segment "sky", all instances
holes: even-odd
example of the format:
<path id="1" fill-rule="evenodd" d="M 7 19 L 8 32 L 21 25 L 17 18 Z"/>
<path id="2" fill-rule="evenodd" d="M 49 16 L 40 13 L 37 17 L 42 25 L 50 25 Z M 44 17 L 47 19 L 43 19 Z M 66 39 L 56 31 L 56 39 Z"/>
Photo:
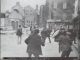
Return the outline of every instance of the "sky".
<path id="1" fill-rule="evenodd" d="M 28 5 L 29 5 L 34 8 L 35 8 L 38 3 L 39 7 L 40 5 L 44 5 L 46 0 L 1 0 L 1 12 L 6 12 L 6 10 L 9 10 L 10 11 L 12 7 L 17 3 L 15 2 L 20 2 L 20 4 L 23 8 L 24 7 Z"/>

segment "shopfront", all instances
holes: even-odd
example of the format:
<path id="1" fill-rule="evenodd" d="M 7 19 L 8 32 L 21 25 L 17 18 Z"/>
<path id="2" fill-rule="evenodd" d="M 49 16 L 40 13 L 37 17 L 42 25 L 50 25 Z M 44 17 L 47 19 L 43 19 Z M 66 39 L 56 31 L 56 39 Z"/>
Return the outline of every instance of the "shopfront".
<path id="1" fill-rule="evenodd" d="M 47 25 L 49 29 L 53 29 L 56 30 L 60 28 L 60 26 L 64 26 L 65 29 L 72 29 L 73 27 L 73 26 L 70 22 L 66 21 L 56 20 L 47 20 Z"/>

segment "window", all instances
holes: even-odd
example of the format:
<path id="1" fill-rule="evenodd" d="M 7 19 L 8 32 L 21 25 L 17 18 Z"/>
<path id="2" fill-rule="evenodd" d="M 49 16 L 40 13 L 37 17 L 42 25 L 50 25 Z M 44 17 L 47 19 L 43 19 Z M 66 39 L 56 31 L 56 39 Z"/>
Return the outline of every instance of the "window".
<path id="1" fill-rule="evenodd" d="M 31 23 L 32 25 L 32 20 Z"/>
<path id="2" fill-rule="evenodd" d="M 32 13 L 29 14 L 32 15 Z"/>
<path id="3" fill-rule="evenodd" d="M 31 21 L 28 22 L 31 24 Z"/>
<path id="4" fill-rule="evenodd" d="M 66 9 L 67 7 L 67 3 L 63 3 L 63 9 Z"/>
<path id="5" fill-rule="evenodd" d="M 27 22 L 28 24 L 28 21 Z"/>
<path id="6" fill-rule="evenodd" d="M 30 21 L 29 22 L 30 24 Z"/>
<path id="7" fill-rule="evenodd" d="M 27 12 L 24 14 L 28 15 Z"/>
<path id="8" fill-rule="evenodd" d="M 57 8 L 57 3 L 54 3 L 54 8 Z"/>

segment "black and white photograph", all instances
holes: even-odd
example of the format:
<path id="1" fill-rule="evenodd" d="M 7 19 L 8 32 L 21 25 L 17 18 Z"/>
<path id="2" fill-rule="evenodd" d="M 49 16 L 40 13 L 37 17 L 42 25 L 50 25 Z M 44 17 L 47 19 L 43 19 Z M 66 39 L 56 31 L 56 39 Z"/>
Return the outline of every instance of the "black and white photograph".
<path id="1" fill-rule="evenodd" d="M 69 59 L 71 60 L 79 60 L 80 58 L 80 0 L 0 0 L 1 1 L 0 4 L 1 5 L 0 10 L 0 47 L 0 59 L 8 60 L 11 59 L 17 60 L 16 59 L 20 60 L 20 57 L 23 60 L 32 60 L 26 58 L 36 58 L 38 60 L 37 58 L 39 58 L 41 60 L 64 60 L 60 58 L 71 58 Z M 66 59 L 66 60 L 70 60 L 68 59 Z"/>

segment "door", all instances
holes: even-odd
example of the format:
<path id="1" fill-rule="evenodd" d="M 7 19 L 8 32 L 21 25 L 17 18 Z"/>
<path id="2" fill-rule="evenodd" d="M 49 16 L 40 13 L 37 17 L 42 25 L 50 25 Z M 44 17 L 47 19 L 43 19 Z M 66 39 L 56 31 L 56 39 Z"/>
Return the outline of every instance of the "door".
<path id="1" fill-rule="evenodd" d="M 15 29 L 18 29 L 18 21 L 16 21 L 15 24 Z"/>
<path id="2" fill-rule="evenodd" d="M 15 21 L 12 21 L 11 24 L 14 31 L 15 29 Z"/>

